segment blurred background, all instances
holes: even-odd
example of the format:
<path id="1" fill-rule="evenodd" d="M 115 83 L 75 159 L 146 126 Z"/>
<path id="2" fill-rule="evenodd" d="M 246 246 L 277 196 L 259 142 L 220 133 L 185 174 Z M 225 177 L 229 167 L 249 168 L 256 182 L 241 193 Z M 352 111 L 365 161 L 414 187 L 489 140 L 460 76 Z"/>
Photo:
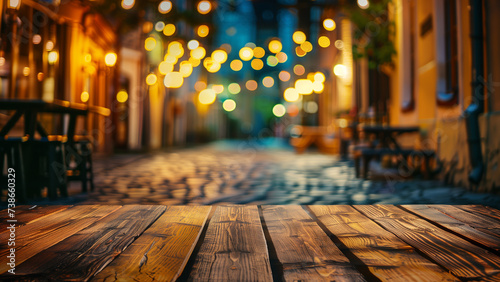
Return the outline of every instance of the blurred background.
<path id="1" fill-rule="evenodd" d="M 76 134 L 88 136 L 94 156 L 98 159 L 128 152 L 144 153 L 162 149 L 176 150 L 216 141 L 215 147 L 231 148 L 242 156 L 250 142 L 255 147 L 277 147 L 298 153 L 314 151 L 315 156 L 340 156 L 336 160 L 346 160 L 354 173 L 349 157 L 365 156 L 359 146 L 374 141 L 362 131 L 363 126 L 417 127 L 416 134 L 397 135 L 398 144 L 418 150 L 430 150 L 436 155 L 427 169 L 435 172 L 432 177 L 449 185 L 473 191 L 497 193 L 500 180 L 498 170 L 500 147 L 500 99 L 497 94 L 500 89 L 500 33 L 494 31 L 499 24 L 500 2 L 493 0 L 184 0 L 1 0 L 0 83 L 0 99 L 42 100 L 46 102 L 60 100 L 110 109 L 109 115 L 90 114 L 76 122 Z M 62 130 L 67 120 L 48 114 L 39 114 L 39 121 L 49 133 Z M 379 169 L 389 169 L 396 161 L 390 158 L 378 161 Z M 5 109 L 0 116 L 0 124 L 5 125 L 12 113 Z M 12 131 L 22 133 L 23 123 L 19 122 Z M 333 167 L 333 163 L 324 165 L 320 159 L 320 166 Z M 283 158 L 287 161 L 294 162 L 294 158 Z"/>

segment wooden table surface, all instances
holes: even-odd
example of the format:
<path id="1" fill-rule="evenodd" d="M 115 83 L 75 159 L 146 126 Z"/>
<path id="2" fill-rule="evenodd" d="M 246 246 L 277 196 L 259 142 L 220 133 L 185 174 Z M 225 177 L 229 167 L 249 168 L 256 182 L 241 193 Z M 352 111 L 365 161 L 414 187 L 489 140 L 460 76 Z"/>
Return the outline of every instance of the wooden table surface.
<path id="1" fill-rule="evenodd" d="M 16 207 L 16 259 L 15 275 L 8 273 L 7 256 L 10 252 L 7 210 L 0 213 L 0 280 L 12 280 L 133 281 L 209 281 L 297 281 L 389 281 L 500 281 L 500 211 L 485 206 L 414 205 L 394 206 L 390 205 L 280 206 L 182 206 L 138 205 L 117 206 L 113 205 L 78 205 L 70 206 Z"/>

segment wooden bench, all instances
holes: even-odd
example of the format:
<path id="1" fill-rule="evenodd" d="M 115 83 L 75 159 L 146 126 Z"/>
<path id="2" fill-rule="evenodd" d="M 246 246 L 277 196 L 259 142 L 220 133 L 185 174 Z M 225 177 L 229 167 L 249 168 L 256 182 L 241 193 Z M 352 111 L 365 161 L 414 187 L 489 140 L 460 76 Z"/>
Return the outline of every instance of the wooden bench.
<path id="1" fill-rule="evenodd" d="M 377 148 L 368 148 L 370 147 L 357 146 L 354 150 L 354 157 L 356 177 L 360 178 L 361 170 L 361 163 L 363 166 L 363 178 L 367 178 L 369 167 L 370 161 L 374 158 L 380 159 L 384 156 L 400 156 L 405 159 L 417 157 L 424 160 L 424 174 L 427 179 L 430 175 L 430 159 L 435 157 L 435 151 L 431 150 L 405 149 Z"/>

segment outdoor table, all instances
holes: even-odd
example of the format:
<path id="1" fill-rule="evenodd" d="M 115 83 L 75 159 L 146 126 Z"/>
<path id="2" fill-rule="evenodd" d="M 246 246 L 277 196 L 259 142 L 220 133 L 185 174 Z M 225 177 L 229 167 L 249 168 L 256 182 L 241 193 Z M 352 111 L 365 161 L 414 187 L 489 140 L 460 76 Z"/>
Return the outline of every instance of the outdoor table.
<path id="1" fill-rule="evenodd" d="M 10 217 L 7 210 L 0 211 L 0 279 L 71 281 L 154 281 L 192 280 L 197 281 L 326 281 L 379 281 L 459 281 L 500 280 L 500 211 L 489 207 L 472 205 L 391 205 L 271 206 L 239 205 L 217 206 L 107 205 L 77 205 L 73 206 L 18 206 L 14 217 Z M 6 246 L 11 235 L 9 227 L 15 219 L 15 247 Z M 15 275 L 8 272 L 14 265 L 9 265 L 8 257 L 12 252 L 11 248 L 15 248 Z"/>
<path id="2" fill-rule="evenodd" d="M 397 150 L 401 149 L 395 138 L 397 136 L 407 133 L 414 133 L 419 132 L 420 128 L 417 126 L 384 126 L 378 125 L 380 126 L 363 126 L 360 130 L 366 134 L 374 134 L 377 140 L 381 141 L 381 148 L 388 148 L 392 143 Z"/>

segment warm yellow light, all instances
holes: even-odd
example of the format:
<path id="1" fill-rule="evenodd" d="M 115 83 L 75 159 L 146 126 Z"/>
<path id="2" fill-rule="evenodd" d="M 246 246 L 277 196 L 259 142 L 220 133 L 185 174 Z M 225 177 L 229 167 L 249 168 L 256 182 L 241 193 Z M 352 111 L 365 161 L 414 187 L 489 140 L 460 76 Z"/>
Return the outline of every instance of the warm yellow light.
<path id="1" fill-rule="evenodd" d="M 200 60 L 196 59 L 192 57 L 191 56 L 188 60 L 191 64 L 193 68 L 198 66 L 200 64 Z"/>
<path id="2" fill-rule="evenodd" d="M 168 73 L 173 71 L 174 67 L 175 66 L 171 63 L 170 63 L 163 61 L 159 64 L 158 69 L 160 73 L 160 74 L 164 75 Z"/>
<path id="3" fill-rule="evenodd" d="M 265 50 L 261 47 L 255 47 L 253 50 L 253 56 L 255 56 L 257 58 L 262 58 L 265 54 Z"/>
<path id="4" fill-rule="evenodd" d="M 295 48 L 296 54 L 298 57 L 302 57 L 306 55 L 308 53 L 306 52 L 299 46 L 298 46 Z"/>
<path id="5" fill-rule="evenodd" d="M 1 56 L 0 57 L 0 66 L 1 66 L 5 65 L 5 61 L 6 61 L 5 57 Z"/>
<path id="6" fill-rule="evenodd" d="M 296 65 L 295 65 L 293 69 L 295 74 L 299 76 L 304 74 L 305 73 L 305 69 L 304 66 L 303 66 L 299 64 Z"/>
<path id="7" fill-rule="evenodd" d="M 177 63 L 178 59 L 177 57 L 172 54 L 167 53 L 165 57 L 164 56 L 164 61 L 171 64 L 175 65 Z"/>
<path id="8" fill-rule="evenodd" d="M 193 68 L 191 64 L 192 63 L 186 62 L 188 61 L 184 61 L 180 63 L 179 71 L 184 78 L 190 76 L 192 72 Z"/>
<path id="9" fill-rule="evenodd" d="M 241 92 L 241 88 L 239 84 L 237 83 L 231 83 L 230 85 L 229 83 L 228 89 L 229 93 L 234 94 L 235 94 L 235 95 L 240 93 Z"/>
<path id="10" fill-rule="evenodd" d="M 233 71 L 238 71 L 242 69 L 243 65 L 242 61 L 241 61 L 237 59 L 236 59 L 232 61 L 231 60 L 230 67 Z"/>
<path id="11" fill-rule="evenodd" d="M 49 52 L 48 56 L 48 60 L 49 64 L 55 64 L 55 63 L 58 59 L 58 55 L 57 51 L 53 51 Z"/>
<path id="12" fill-rule="evenodd" d="M 322 93 L 324 89 L 324 84 L 322 82 L 318 81 L 314 81 L 313 84 L 313 89 L 314 93 Z"/>
<path id="13" fill-rule="evenodd" d="M 170 36 L 174 34 L 176 30 L 176 28 L 174 24 L 167 24 L 163 29 L 163 34 L 166 36 Z"/>
<path id="14" fill-rule="evenodd" d="M 284 99 L 288 102 L 294 102 L 298 100 L 300 96 L 298 92 L 295 88 L 289 87 L 284 92 Z"/>
<path id="15" fill-rule="evenodd" d="M 81 101 L 85 103 L 86 102 L 89 100 L 89 93 L 87 91 L 83 91 L 81 94 Z"/>
<path id="16" fill-rule="evenodd" d="M 206 14 L 210 12 L 211 10 L 211 3 L 209 1 L 203 0 L 204 1 L 200 1 L 197 6 L 197 9 L 200 14 Z"/>
<path id="17" fill-rule="evenodd" d="M 205 57 L 206 53 L 205 49 L 203 47 L 199 46 L 190 52 L 191 57 L 192 57 L 199 60 L 203 59 Z"/>
<path id="18" fill-rule="evenodd" d="M 44 78 L 44 73 L 43 72 L 39 72 L 37 75 L 37 77 L 38 81 L 42 81 Z"/>
<path id="19" fill-rule="evenodd" d="M 207 87 L 207 84 L 203 81 L 197 81 L 194 86 L 195 90 L 197 91 L 201 91 Z"/>
<path id="20" fill-rule="evenodd" d="M 170 72 L 165 75 L 164 82 L 165 87 L 170 88 L 178 88 L 182 86 L 184 79 L 181 73 L 179 72 Z"/>
<path id="21" fill-rule="evenodd" d="M 165 14 L 172 10 L 172 3 L 168 0 L 166 0 L 161 2 L 160 3 L 158 7 L 158 11 L 163 14 Z"/>
<path id="22" fill-rule="evenodd" d="M 268 56 L 267 61 L 267 65 L 272 66 L 270 67 L 275 67 L 278 63 L 278 59 L 274 56 Z"/>
<path id="23" fill-rule="evenodd" d="M 236 102 L 234 100 L 230 99 L 226 99 L 223 103 L 223 109 L 228 112 L 230 112 L 234 110 L 235 110 L 236 106 Z"/>
<path id="24" fill-rule="evenodd" d="M 339 119 L 338 118 L 337 123 L 340 126 L 338 127 L 345 128 L 348 126 L 348 121 L 345 119 Z"/>
<path id="25" fill-rule="evenodd" d="M 184 48 L 183 48 L 181 43 L 177 41 L 172 41 L 168 46 L 168 53 L 178 58 L 182 57 L 184 54 Z"/>
<path id="26" fill-rule="evenodd" d="M 339 77 L 344 78 L 347 76 L 347 70 L 346 66 L 345 66 L 341 64 L 338 64 L 334 66 L 333 70 L 335 75 Z"/>
<path id="27" fill-rule="evenodd" d="M 164 29 L 165 25 L 166 24 L 162 21 L 158 21 L 155 25 L 155 30 L 159 32 L 160 32 Z"/>
<path id="28" fill-rule="evenodd" d="M 314 81 L 319 81 L 317 82 L 323 83 L 325 80 L 325 76 L 324 74 L 320 72 L 316 72 L 314 75 Z"/>
<path id="29" fill-rule="evenodd" d="M 246 88 L 251 91 L 253 91 L 257 89 L 258 85 L 256 81 L 254 80 L 250 80 L 246 82 Z"/>
<path id="30" fill-rule="evenodd" d="M 322 36 L 318 38 L 318 45 L 323 48 L 326 48 L 330 46 L 330 40 L 329 38 L 325 36 Z"/>
<path id="31" fill-rule="evenodd" d="M 278 60 L 279 63 L 283 63 L 287 61 L 288 57 L 286 53 L 282 52 L 279 52 L 276 56 Z"/>
<path id="32" fill-rule="evenodd" d="M 117 93 L 116 97 L 117 101 L 121 103 L 123 103 L 127 101 L 128 99 L 128 94 L 125 90 L 121 90 Z"/>
<path id="33" fill-rule="evenodd" d="M 295 83 L 295 88 L 298 92 L 299 94 L 308 95 L 313 93 L 313 83 L 311 80 L 307 79 L 298 79 Z"/>
<path id="34" fill-rule="evenodd" d="M 219 84 L 215 84 L 217 85 L 212 85 L 212 90 L 217 94 L 219 94 L 223 92 L 224 90 L 224 86 Z"/>
<path id="35" fill-rule="evenodd" d="M 280 80 L 285 82 L 289 80 L 291 76 L 289 72 L 283 70 L 283 72 L 282 70 L 279 74 L 279 78 Z"/>
<path id="36" fill-rule="evenodd" d="M 342 40 L 336 40 L 334 44 L 337 49 L 342 50 L 343 50 L 343 48 L 344 44 Z"/>
<path id="37" fill-rule="evenodd" d="M 253 49 L 249 47 L 244 47 L 240 49 L 239 54 L 240 58 L 245 61 L 249 61 L 253 56 Z"/>
<path id="38" fill-rule="evenodd" d="M 273 53 L 277 53 L 281 51 L 282 47 L 282 43 L 280 41 L 276 40 L 271 40 L 269 43 L 268 47 L 271 52 Z"/>
<path id="39" fill-rule="evenodd" d="M 148 21 L 144 22 L 144 23 L 142 27 L 143 33 L 147 34 L 148 33 L 152 31 L 153 27 L 153 23 Z"/>
<path id="40" fill-rule="evenodd" d="M 369 1 L 367 0 L 358 0 L 357 2 L 358 6 L 362 9 L 367 9 L 369 6 Z"/>
<path id="41" fill-rule="evenodd" d="M 323 23 L 324 28 L 328 31 L 332 31 L 336 28 L 336 24 L 333 19 L 329 18 L 328 18 L 324 20 Z"/>
<path id="42" fill-rule="evenodd" d="M 263 68 L 264 64 L 262 60 L 260 59 L 253 59 L 251 63 L 251 67 L 255 70 L 261 70 Z"/>
<path id="43" fill-rule="evenodd" d="M 313 114 L 317 112 L 318 110 L 318 105 L 317 103 L 313 101 L 308 101 L 304 106 L 304 111 L 307 113 Z"/>
<path id="44" fill-rule="evenodd" d="M 8 0 L 7 5 L 9 9 L 13 9 L 18 10 L 20 8 L 21 0 Z"/>
<path id="45" fill-rule="evenodd" d="M 204 37 L 208 36 L 209 32 L 209 27 L 206 25 L 200 25 L 197 30 L 197 32 L 198 36 L 203 37 Z"/>
<path id="46" fill-rule="evenodd" d="M 273 108 L 272 110 L 273 114 L 277 117 L 281 117 L 285 115 L 286 113 L 286 108 L 281 104 L 276 104 Z"/>
<path id="47" fill-rule="evenodd" d="M 145 41 L 144 46 L 145 46 L 145 50 L 149 51 L 153 50 L 156 46 L 156 39 L 152 37 L 148 37 Z"/>
<path id="48" fill-rule="evenodd" d="M 25 76 L 29 76 L 30 72 L 30 68 L 28 67 L 24 67 L 23 70 L 23 75 Z"/>
<path id="49" fill-rule="evenodd" d="M 135 2 L 134 0 L 122 0 L 121 4 L 122 8 L 127 9 L 127 10 L 132 8 L 134 6 Z"/>
<path id="50" fill-rule="evenodd" d="M 193 39 L 194 40 L 190 40 L 187 44 L 187 46 L 189 50 L 193 50 L 197 48 L 198 46 L 199 48 L 199 43 L 198 41 Z"/>
<path id="51" fill-rule="evenodd" d="M 263 78 L 262 82 L 265 87 L 269 88 L 273 86 L 274 84 L 274 79 L 272 77 L 268 76 L 267 76 Z"/>
<path id="52" fill-rule="evenodd" d="M 157 80 L 157 76 L 156 75 L 151 73 L 152 74 L 148 74 L 146 78 L 146 84 L 151 86 L 152 85 L 156 84 Z"/>
<path id="53" fill-rule="evenodd" d="M 220 70 L 221 64 L 217 62 L 212 59 L 211 57 L 207 57 L 206 59 L 205 57 L 203 64 L 204 66 L 209 72 L 214 73 Z"/>
<path id="54" fill-rule="evenodd" d="M 227 53 L 223 50 L 217 50 L 213 51 L 211 56 L 215 62 L 222 64 L 227 60 Z"/>
<path id="55" fill-rule="evenodd" d="M 298 44 L 301 44 L 306 41 L 306 36 L 304 32 L 300 31 L 295 31 L 292 36 L 293 41 Z"/>
<path id="56" fill-rule="evenodd" d="M 33 44 L 37 45 L 37 44 L 41 43 L 42 37 L 38 34 L 34 34 L 32 40 Z"/>
<path id="57" fill-rule="evenodd" d="M 45 47 L 47 51 L 49 51 L 53 50 L 54 46 L 54 45 L 53 41 L 49 40 L 48 42 L 47 40 Z"/>
<path id="58" fill-rule="evenodd" d="M 300 46 L 303 51 L 307 52 L 311 52 L 313 48 L 312 44 L 308 41 L 303 42 Z"/>
<path id="59" fill-rule="evenodd" d="M 203 89 L 199 94 L 198 99 L 201 104 L 203 104 L 207 105 L 211 104 L 215 101 L 216 97 L 216 96 L 215 92 L 211 89 Z"/>
<path id="60" fill-rule="evenodd" d="M 92 57 L 91 54 L 87 53 L 88 54 L 85 54 L 84 58 L 84 62 L 86 63 L 90 63 L 92 61 Z"/>

